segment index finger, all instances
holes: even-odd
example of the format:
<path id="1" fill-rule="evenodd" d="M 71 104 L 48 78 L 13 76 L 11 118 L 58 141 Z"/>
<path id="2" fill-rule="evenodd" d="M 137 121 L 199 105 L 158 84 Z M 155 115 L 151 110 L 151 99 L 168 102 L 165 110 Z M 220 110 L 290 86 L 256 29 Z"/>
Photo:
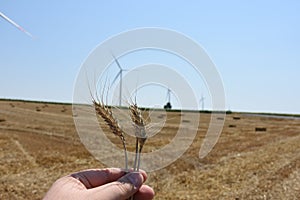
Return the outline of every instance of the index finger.
<path id="1" fill-rule="evenodd" d="M 120 178 L 126 174 L 126 171 L 123 170 L 118 168 L 107 168 L 105 169 L 92 169 L 78 172 L 70 175 L 72 177 L 78 180 L 88 189 L 103 185 L 104 184 L 114 181 Z"/>

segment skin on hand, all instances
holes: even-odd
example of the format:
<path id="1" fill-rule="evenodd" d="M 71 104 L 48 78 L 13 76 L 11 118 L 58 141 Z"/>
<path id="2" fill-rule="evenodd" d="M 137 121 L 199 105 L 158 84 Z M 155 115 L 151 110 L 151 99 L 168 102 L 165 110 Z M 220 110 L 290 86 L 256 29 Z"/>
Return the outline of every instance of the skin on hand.
<path id="1" fill-rule="evenodd" d="M 92 169 L 79 172 L 61 178 L 56 181 L 52 186 L 45 196 L 43 200 L 54 199 L 58 200 L 61 199 L 92 199 L 115 200 L 124 200 L 130 198 L 133 194 L 135 200 L 151 200 L 154 196 L 154 192 L 152 188 L 146 185 L 143 185 L 147 178 L 147 174 L 143 171 L 126 173 L 124 170 L 117 168 L 108 168 L 106 169 Z"/>

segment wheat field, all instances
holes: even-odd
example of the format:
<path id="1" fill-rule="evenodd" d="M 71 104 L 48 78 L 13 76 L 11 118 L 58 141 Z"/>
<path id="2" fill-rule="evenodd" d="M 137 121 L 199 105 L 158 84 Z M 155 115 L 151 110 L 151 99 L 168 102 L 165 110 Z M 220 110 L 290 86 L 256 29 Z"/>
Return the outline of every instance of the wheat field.
<path id="1" fill-rule="evenodd" d="M 195 140 L 182 157 L 172 164 L 160 170 L 148 173 L 147 184 L 154 188 L 156 195 L 154 199 L 300 199 L 300 118 L 266 117 L 236 113 L 227 114 L 222 134 L 217 144 L 210 154 L 203 159 L 199 159 L 198 154 L 210 120 L 210 113 L 201 113 L 201 119 Z M 60 177 L 82 169 L 106 167 L 89 153 L 82 144 L 76 132 L 72 114 L 72 106 L 68 104 L 1 100 L 0 105 L 0 199 L 41 199 L 54 181 Z M 173 137 L 178 125 L 178 119 L 181 114 L 176 112 L 168 112 L 167 116 L 170 120 L 166 123 L 160 133 L 148 139 L 144 147 L 146 152 L 158 149 L 168 143 Z M 111 136 L 111 140 L 116 143 L 120 141 L 119 138 Z M 132 151 L 135 147 L 129 145 L 128 149 Z"/>

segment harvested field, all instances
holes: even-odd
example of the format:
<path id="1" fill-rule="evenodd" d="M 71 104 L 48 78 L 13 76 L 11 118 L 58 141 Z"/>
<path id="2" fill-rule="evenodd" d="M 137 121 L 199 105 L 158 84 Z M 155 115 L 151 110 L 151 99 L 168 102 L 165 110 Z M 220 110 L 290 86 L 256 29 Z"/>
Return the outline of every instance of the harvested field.
<path id="1" fill-rule="evenodd" d="M 217 144 L 210 154 L 203 159 L 199 159 L 198 154 L 210 120 L 210 113 L 201 114 L 201 121 L 194 142 L 183 156 L 175 162 L 162 170 L 148 173 L 149 178 L 146 183 L 153 187 L 156 193 L 155 199 L 270 199 L 300 199 L 300 119 L 256 116 L 234 113 L 227 115 L 222 134 Z M 90 154 L 81 143 L 74 125 L 71 105 L 33 102 L 0 100 L 0 199 L 41 199 L 45 193 L 56 179 L 72 172 L 90 168 L 105 167 Z M 167 117 L 171 119 L 165 126 L 158 135 L 148 141 L 145 146 L 145 151 L 150 151 L 168 143 L 172 138 L 180 113 L 169 112 Z M 192 123 L 186 119 L 185 124 Z"/>

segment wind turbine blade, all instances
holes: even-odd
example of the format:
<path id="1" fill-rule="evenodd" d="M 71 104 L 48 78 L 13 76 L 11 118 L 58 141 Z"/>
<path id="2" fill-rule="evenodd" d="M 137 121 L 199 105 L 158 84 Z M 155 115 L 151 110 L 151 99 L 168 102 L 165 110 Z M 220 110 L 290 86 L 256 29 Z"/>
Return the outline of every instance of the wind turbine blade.
<path id="1" fill-rule="evenodd" d="M 117 79 L 121 74 L 121 71 L 119 71 L 119 72 L 115 77 L 112 82 L 112 86 L 114 84 Z"/>
<path id="2" fill-rule="evenodd" d="M 118 66 L 120 70 L 123 70 L 120 64 L 114 55 L 113 54 L 111 55 L 115 58 L 114 59 Z"/>
<path id="3" fill-rule="evenodd" d="M 19 25 L 5 15 L 1 12 L 0 11 L 0 16 L 11 24 L 17 28 L 21 31 L 23 32 L 32 38 L 34 38 L 32 34 L 27 31 Z"/>

